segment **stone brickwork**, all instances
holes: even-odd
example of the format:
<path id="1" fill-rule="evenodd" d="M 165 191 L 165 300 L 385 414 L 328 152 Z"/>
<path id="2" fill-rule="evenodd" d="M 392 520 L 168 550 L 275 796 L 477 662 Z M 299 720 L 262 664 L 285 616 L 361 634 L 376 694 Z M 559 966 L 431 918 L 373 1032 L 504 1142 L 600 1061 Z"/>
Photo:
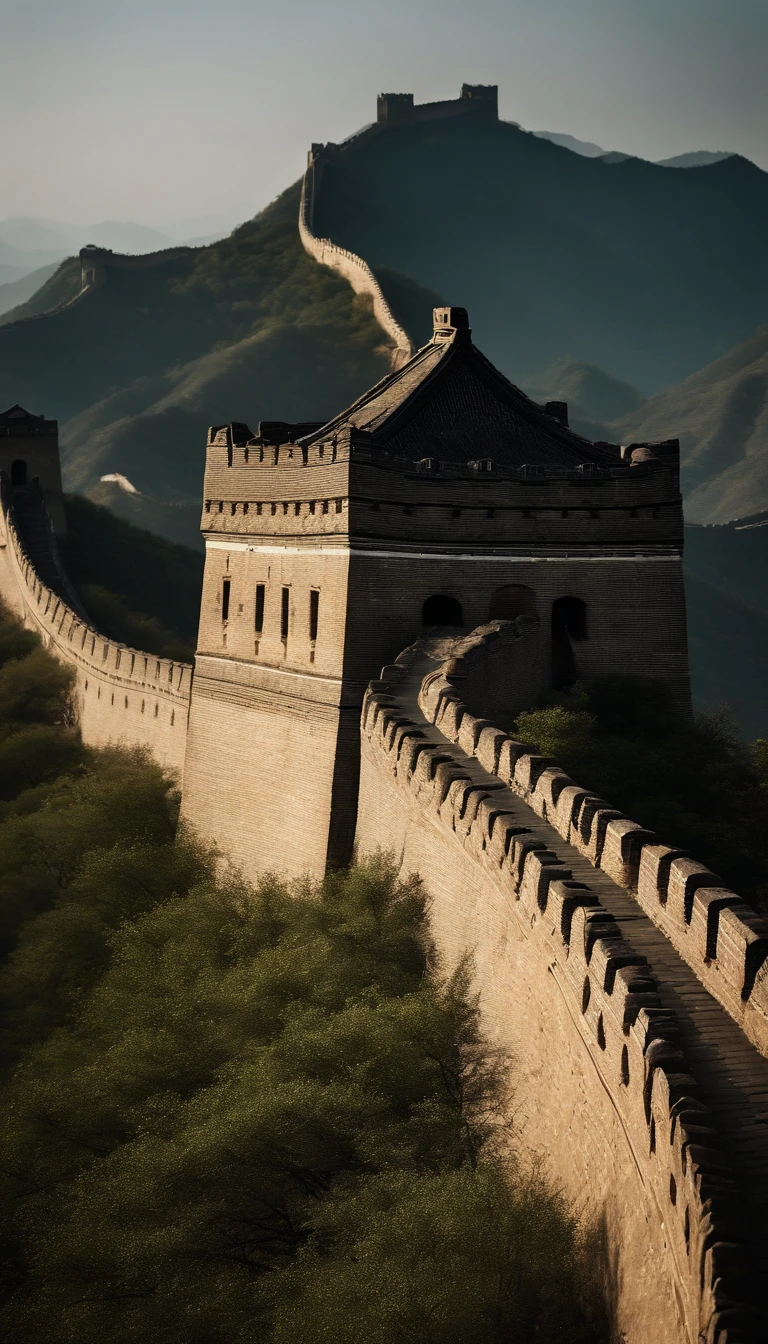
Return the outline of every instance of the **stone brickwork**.
<path id="1" fill-rule="evenodd" d="M 41 578 L 18 532 L 5 485 L 0 513 L 0 597 L 27 627 L 39 634 L 50 653 L 75 669 L 74 706 L 84 742 L 95 747 L 113 745 L 146 747 L 161 764 L 170 768 L 181 777 L 184 762 L 192 667 L 129 648 L 103 637 L 88 620 L 62 574 L 56 590 Z"/>
<path id="2" fill-rule="evenodd" d="M 705 986 L 735 1020 L 762 1055 L 768 1057 L 768 922 L 699 862 L 668 845 L 595 794 L 573 782 L 564 772 L 470 711 L 472 706 L 491 717 L 497 707 L 493 699 L 493 668 L 503 655 L 500 633 L 491 629 L 487 636 L 476 630 L 474 643 L 438 673 L 426 678 L 418 700 L 427 719 L 497 776 L 597 868 L 632 893 L 645 913 L 656 923 Z"/>
<path id="3" fill-rule="evenodd" d="M 348 859 L 352 850 L 359 764 L 357 723 L 365 689 L 374 671 L 436 620 L 429 604 L 449 604 L 459 625 L 470 629 L 496 616 L 528 614 L 535 623 L 526 669 L 526 696 L 530 700 L 554 678 L 589 679 L 627 670 L 664 681 L 685 707 L 689 702 L 682 561 L 682 519 L 676 442 L 641 449 L 591 444 L 570 432 L 562 416 L 546 413 L 500 376 L 473 346 L 463 310 L 437 309 L 433 341 L 334 420 L 324 424 L 262 422 L 255 433 L 243 423 L 213 427 L 209 434 L 201 525 L 206 539 L 206 562 L 186 770 L 184 815 L 252 874 L 281 866 L 296 874 Z M 302 813 L 302 826 L 286 853 L 280 821 L 282 796 Z M 280 779 L 280 790 L 265 798 L 264 779 Z M 248 771 L 237 771 L 247 742 Z"/>
<path id="4" fill-rule="evenodd" d="M 421 641 L 384 668 L 365 696 L 357 846 L 362 855 L 383 848 L 396 853 L 402 872 L 419 872 L 430 896 L 431 925 L 446 970 L 472 949 L 485 1031 L 512 1053 L 516 1128 L 523 1153 L 537 1156 L 582 1212 L 604 1217 L 615 1260 L 612 1271 L 619 1329 L 628 1344 L 746 1341 L 763 1337 L 766 1304 L 765 1213 L 768 1206 L 768 1146 L 764 1106 L 768 1062 L 759 1055 L 626 893 L 562 838 L 552 797 L 556 771 L 466 707 L 462 695 L 484 693 L 484 663 L 531 636 L 524 618 L 514 626 L 492 625 L 466 639 Z"/>

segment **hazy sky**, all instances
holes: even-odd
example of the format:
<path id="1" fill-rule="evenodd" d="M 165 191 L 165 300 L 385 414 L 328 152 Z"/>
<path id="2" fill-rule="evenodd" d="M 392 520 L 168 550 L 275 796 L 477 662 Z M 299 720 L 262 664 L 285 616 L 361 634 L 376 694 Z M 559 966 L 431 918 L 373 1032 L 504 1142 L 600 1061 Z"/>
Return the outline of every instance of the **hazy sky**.
<path id="1" fill-rule="evenodd" d="M 652 159 L 698 148 L 735 150 L 768 168 L 768 0 L 391 0 L 375 4 L 365 0 L 0 0 L 2 155 L 0 216 L 32 214 L 86 223 L 107 219 L 130 219 L 159 226 L 184 217 L 228 211 L 237 202 L 255 211 L 300 174 L 310 141 L 340 139 L 374 118 L 377 91 L 413 91 L 417 102 L 457 96 L 462 82 L 499 83 L 501 115 L 531 129 L 557 130 Z"/>

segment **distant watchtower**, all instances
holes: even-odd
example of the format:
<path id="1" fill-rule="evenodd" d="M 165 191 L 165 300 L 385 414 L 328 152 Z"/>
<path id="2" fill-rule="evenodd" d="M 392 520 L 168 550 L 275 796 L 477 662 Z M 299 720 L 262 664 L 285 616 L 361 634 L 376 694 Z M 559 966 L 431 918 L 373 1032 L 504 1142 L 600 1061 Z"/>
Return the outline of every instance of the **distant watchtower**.
<path id="1" fill-rule="evenodd" d="M 381 93 L 377 99 L 377 122 L 391 125 L 406 122 L 418 122 L 457 116 L 481 117 L 485 119 L 498 120 L 498 85 L 472 85 L 464 83 L 458 99 L 415 104 L 413 93 Z"/>
<path id="2" fill-rule="evenodd" d="M 271 868 L 316 872 L 349 859 L 355 820 L 361 700 L 368 680 L 425 630 L 439 625 L 470 629 L 490 619 L 536 614 L 540 632 L 533 652 L 541 688 L 620 672 L 661 679 L 684 705 L 689 697 L 682 569 L 682 520 L 677 441 L 631 447 L 589 442 L 569 430 L 564 403 L 540 407 L 509 383 L 473 345 L 465 309 L 438 308 L 431 343 L 336 418 L 324 424 L 261 423 L 255 435 L 243 424 L 215 427 L 209 433 L 202 526 L 207 554 L 185 776 L 184 813 L 251 874 Z"/>
<path id="3" fill-rule="evenodd" d="M 17 404 L 0 413 L 0 468 L 13 492 L 17 495 L 40 489 L 58 537 L 66 534 L 58 443 L 58 422 L 32 413 Z"/>

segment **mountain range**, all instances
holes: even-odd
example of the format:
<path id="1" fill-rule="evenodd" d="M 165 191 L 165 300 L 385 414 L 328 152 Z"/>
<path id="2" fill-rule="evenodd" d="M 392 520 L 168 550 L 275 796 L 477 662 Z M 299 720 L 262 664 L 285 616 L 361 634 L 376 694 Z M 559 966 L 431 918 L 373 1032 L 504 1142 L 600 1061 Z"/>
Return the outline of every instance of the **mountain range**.
<path id="1" fill-rule="evenodd" d="M 768 326 L 762 327 L 744 343 L 673 388 L 645 400 L 635 388 L 591 365 L 570 359 L 559 360 L 525 391 L 541 400 L 568 400 L 572 425 L 591 439 L 624 442 L 652 441 L 673 435 L 680 439 L 682 483 L 686 501 L 686 516 L 690 522 L 721 523 L 744 518 L 768 506 Z"/>
<path id="2" fill-rule="evenodd" d="M 183 220 L 163 231 L 130 221 L 103 221 L 99 223 L 80 225 L 54 220 L 25 216 L 10 217 L 0 220 L 0 313 L 6 312 L 11 307 L 2 291 L 6 284 L 22 280 L 33 272 L 60 262 L 89 243 L 123 253 L 144 254 L 176 246 L 181 242 L 190 245 L 201 245 L 227 235 L 233 226 L 247 215 L 247 207 L 242 207 L 242 214 L 238 211 Z"/>
<path id="3" fill-rule="evenodd" d="M 373 267 L 396 315 L 418 345 L 430 337 L 432 306 L 449 301 L 467 305 L 479 346 L 507 374 L 537 398 L 569 401 L 572 425 L 590 437 L 625 442 L 680 435 L 688 520 L 719 524 L 768 507 L 768 326 L 768 258 L 763 243 L 768 202 L 768 175 L 738 155 L 683 170 L 615 156 L 587 158 L 509 124 L 435 123 L 395 127 L 328 154 L 316 206 L 314 230 L 363 255 Z M 369 308 L 343 281 L 306 257 L 297 235 L 298 183 L 231 236 L 130 271 L 108 264 L 106 284 L 68 308 L 80 287 L 80 262 L 74 257 L 47 274 L 41 287 L 6 313 L 0 328 L 0 405 L 18 401 L 61 421 L 66 485 L 112 507 L 125 518 L 180 541 L 196 542 L 206 425 L 215 421 L 328 417 L 387 372 L 387 343 Z M 741 712 L 747 730 L 768 732 L 768 622 L 761 565 L 751 593 L 744 587 L 742 528 L 719 569 L 689 569 L 691 625 L 699 702 L 709 703 L 749 685 Z M 717 552 L 721 529 L 702 528 L 703 546 Z M 116 477 L 126 477 L 139 493 L 125 493 Z"/>
<path id="4" fill-rule="evenodd" d="M 584 141 L 566 133 L 543 131 L 535 131 L 533 134 L 588 158 L 607 158 L 614 162 L 637 157 L 618 151 L 608 151 L 594 142 Z M 655 161 L 659 166 L 683 168 L 705 166 L 733 156 L 733 151 L 714 151 L 700 150 L 686 152 L 667 158 Z"/>
<path id="5" fill-rule="evenodd" d="M 764 246 L 768 175 L 738 156 L 701 168 L 676 170 L 634 160 L 610 164 L 576 154 L 510 124 L 449 122 L 395 126 L 328 157 L 316 207 L 315 231 L 363 255 L 375 269 L 396 313 L 418 344 L 429 336 L 432 304 L 448 300 L 468 307 L 478 344 L 513 381 L 535 389 L 564 357 L 632 390 L 629 401 L 595 403 L 584 390 L 567 393 L 604 438 L 682 435 L 697 519 L 737 516 L 746 486 L 734 487 L 734 505 L 723 506 L 723 473 L 749 474 L 740 442 L 728 459 L 734 423 L 761 441 L 755 378 L 733 354 L 768 317 L 768 254 Z M 298 186 L 292 187 L 257 217 L 227 238 L 140 271 L 108 270 L 108 282 L 75 307 L 48 317 L 38 315 L 78 292 L 78 262 L 65 262 L 32 297 L 6 313 L 0 332 L 0 401 L 21 401 L 61 418 L 69 484 L 91 489 L 103 473 L 120 472 L 151 498 L 195 498 L 206 424 L 216 419 L 319 415 L 335 410 L 385 368 L 381 333 L 344 284 L 306 259 L 297 237 Z M 703 367 L 722 361 L 723 432 L 702 449 L 702 426 L 695 422 L 696 378 Z M 738 418 L 726 381 L 746 377 L 748 409 Z"/>

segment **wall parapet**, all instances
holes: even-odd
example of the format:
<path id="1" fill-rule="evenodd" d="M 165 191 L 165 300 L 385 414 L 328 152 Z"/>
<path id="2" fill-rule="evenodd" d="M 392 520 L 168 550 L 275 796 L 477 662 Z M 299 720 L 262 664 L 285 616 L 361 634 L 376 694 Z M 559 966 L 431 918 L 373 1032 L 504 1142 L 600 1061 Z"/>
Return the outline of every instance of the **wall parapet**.
<path id="1" fill-rule="evenodd" d="M 75 668 L 77 711 L 84 742 L 98 747 L 109 743 L 147 746 L 161 763 L 181 771 L 183 766 L 193 666 L 140 651 L 102 635 L 88 620 L 57 561 L 55 543 L 51 537 L 52 555 L 63 583 L 58 594 L 40 577 L 27 551 L 4 492 L 0 496 L 0 555 L 2 559 L 3 595 L 27 626 L 40 635 L 47 649 L 62 662 Z"/>
<path id="2" fill-rule="evenodd" d="M 721 1003 L 759 1052 L 768 1058 L 768 922 L 709 870 L 679 850 L 659 842 L 659 838 L 588 789 L 582 788 L 533 747 L 516 741 L 472 715 L 461 694 L 471 670 L 484 661 L 500 635 L 490 627 L 478 629 L 460 654 L 424 679 L 418 702 L 425 717 L 519 796 L 597 869 L 631 893 L 643 910 L 662 931 L 712 995 Z"/>
<path id="3" fill-rule="evenodd" d="M 313 146 L 303 178 L 299 216 L 299 234 L 304 250 L 320 264 L 329 267 L 348 281 L 355 293 L 368 296 L 372 301 L 374 316 L 393 344 L 392 367 L 398 368 L 414 355 L 415 348 L 409 337 L 395 317 L 371 268 L 361 257 L 325 238 L 318 238 L 313 232 L 314 203 L 322 161 L 323 146 Z"/>
<path id="4" fill-rule="evenodd" d="M 425 640 L 407 649 L 368 686 L 362 713 L 363 749 L 394 784 L 458 838 L 465 851 L 492 878 L 550 976 L 553 994 L 560 994 L 618 1115 L 644 1186 L 651 1188 L 668 1242 L 678 1302 L 683 1305 L 686 1338 L 714 1344 L 745 1344 L 758 1336 L 745 1278 L 747 1258 L 740 1198 L 714 1114 L 697 1096 L 697 1082 L 687 1069 L 675 1015 L 665 1007 L 647 959 L 622 937 L 620 926 L 587 885 L 580 883 L 534 830 L 520 825 L 491 789 L 482 786 L 408 714 L 403 689 L 425 652 Z M 426 720 L 530 802 L 544 777 L 567 779 L 527 746 L 516 742 L 462 705 L 460 688 L 489 644 L 510 636 L 496 621 L 461 642 L 460 652 L 422 680 L 418 701 Z"/>

